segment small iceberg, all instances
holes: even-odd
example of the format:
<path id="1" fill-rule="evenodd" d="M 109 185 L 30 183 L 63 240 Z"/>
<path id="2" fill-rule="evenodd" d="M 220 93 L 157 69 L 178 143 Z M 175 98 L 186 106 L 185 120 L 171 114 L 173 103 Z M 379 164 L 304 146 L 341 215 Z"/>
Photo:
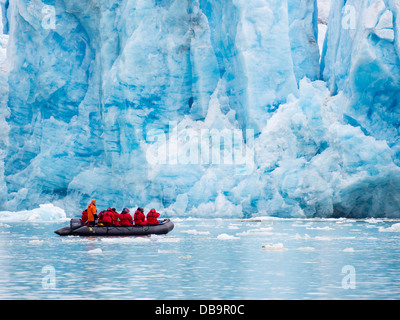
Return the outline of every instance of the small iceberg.
<path id="1" fill-rule="evenodd" d="M 34 240 L 30 240 L 29 243 L 31 245 L 41 245 L 45 243 L 45 242 L 44 240 L 40 240 L 36 239 Z"/>
<path id="2" fill-rule="evenodd" d="M 238 237 L 236 237 L 232 235 L 229 235 L 225 233 L 218 235 L 217 238 L 219 240 L 228 240 L 241 239 Z"/>
<path id="3" fill-rule="evenodd" d="M 393 225 L 392 226 L 387 228 L 381 227 L 379 227 L 379 231 L 382 232 L 400 232 L 400 223 L 397 223 Z"/>
<path id="4" fill-rule="evenodd" d="M 38 208 L 30 210 L 26 210 L 13 212 L 9 211 L 0 211 L 0 221 L 5 222 L 19 222 L 23 221 L 34 222 L 43 222 L 66 221 L 70 220 L 66 216 L 66 214 L 64 210 L 49 203 L 50 204 L 40 204 Z"/>
<path id="5" fill-rule="evenodd" d="M 280 251 L 287 250 L 282 243 L 278 243 L 274 244 L 267 244 L 262 246 L 262 249 L 270 251 Z"/>
<path id="6" fill-rule="evenodd" d="M 102 249 L 101 248 L 98 248 L 90 250 L 87 252 L 90 254 L 100 254 L 102 253 Z"/>
<path id="7" fill-rule="evenodd" d="M 196 235 L 208 235 L 211 233 L 208 231 L 198 231 L 194 229 L 192 230 L 182 230 L 181 233 L 184 233 Z"/>
<path id="8" fill-rule="evenodd" d="M 315 251 L 315 248 L 313 247 L 300 247 L 296 250 L 303 251 Z"/>

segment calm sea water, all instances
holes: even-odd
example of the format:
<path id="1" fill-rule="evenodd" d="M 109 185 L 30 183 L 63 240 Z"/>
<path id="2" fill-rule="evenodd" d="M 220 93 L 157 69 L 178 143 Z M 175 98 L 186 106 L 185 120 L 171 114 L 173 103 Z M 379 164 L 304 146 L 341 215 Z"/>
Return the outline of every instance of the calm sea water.
<path id="1" fill-rule="evenodd" d="M 400 229 L 394 220 L 304 219 L 274 219 L 258 221 L 175 219 L 175 228 L 170 234 L 163 236 L 116 238 L 87 238 L 58 236 L 52 232 L 67 223 L 0 223 L 0 299 L 211 299 L 400 299 Z"/>

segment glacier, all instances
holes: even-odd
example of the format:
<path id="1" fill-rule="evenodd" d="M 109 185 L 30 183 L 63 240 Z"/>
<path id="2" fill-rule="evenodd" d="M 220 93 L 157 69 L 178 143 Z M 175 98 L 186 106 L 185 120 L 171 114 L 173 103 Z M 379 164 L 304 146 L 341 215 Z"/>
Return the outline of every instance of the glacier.
<path id="1" fill-rule="evenodd" d="M 400 217 L 399 71 L 399 3 L 394 0 L 279 0 L 121 0 L 96 1 L 58 0 L 1 0 L 2 17 L 0 51 L 0 209 L 11 211 L 32 209 L 49 202 L 73 216 L 96 197 L 99 207 L 154 207 L 168 215 L 209 217 L 247 217 L 261 215 L 287 217 Z"/>

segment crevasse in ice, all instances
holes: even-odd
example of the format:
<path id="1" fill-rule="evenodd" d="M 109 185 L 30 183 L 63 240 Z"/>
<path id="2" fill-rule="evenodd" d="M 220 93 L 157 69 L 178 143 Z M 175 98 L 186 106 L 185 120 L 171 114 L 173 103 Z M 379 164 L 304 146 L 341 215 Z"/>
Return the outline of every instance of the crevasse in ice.
<path id="1" fill-rule="evenodd" d="M 386 217 L 400 216 L 399 132 L 399 26 L 396 20 L 400 7 L 396 1 L 331 0 L 328 27 L 326 31 L 328 1 L 266 0 L 138 0 L 106 1 L 48 0 L 10 1 L 0 0 L 3 16 L 3 48 L 7 47 L 7 60 L 2 59 L 0 83 L 0 210 L 22 210 L 50 201 L 74 215 L 94 197 L 101 207 L 151 206 L 168 213 L 184 216 L 248 217 L 252 215 L 299 216 L 321 216 Z M 327 30 L 321 57 L 318 43 Z"/>

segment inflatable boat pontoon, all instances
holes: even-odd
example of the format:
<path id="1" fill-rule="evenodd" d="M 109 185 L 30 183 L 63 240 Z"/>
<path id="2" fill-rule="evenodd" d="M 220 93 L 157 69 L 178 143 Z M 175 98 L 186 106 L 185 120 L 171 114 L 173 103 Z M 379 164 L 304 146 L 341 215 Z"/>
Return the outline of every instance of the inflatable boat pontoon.
<path id="1" fill-rule="evenodd" d="M 75 218 L 70 220 L 70 225 L 59 229 L 53 232 L 61 236 L 77 235 L 80 236 L 140 236 L 154 234 L 166 234 L 171 231 L 174 227 L 173 222 L 169 219 L 162 220 L 158 225 L 149 225 L 141 226 L 137 225 L 129 226 L 99 226 L 91 227 L 83 225 L 81 219 Z"/>

